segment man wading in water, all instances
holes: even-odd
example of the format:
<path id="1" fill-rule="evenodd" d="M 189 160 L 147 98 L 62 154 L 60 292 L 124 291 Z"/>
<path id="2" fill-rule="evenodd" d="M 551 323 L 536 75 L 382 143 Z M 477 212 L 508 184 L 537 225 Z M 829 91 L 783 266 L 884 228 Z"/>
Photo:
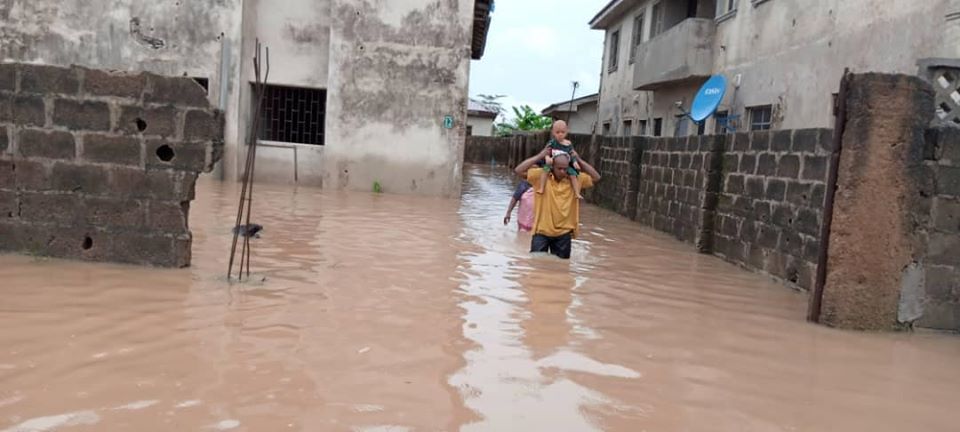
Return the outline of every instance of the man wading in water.
<path id="1" fill-rule="evenodd" d="M 595 182 L 600 180 L 600 174 L 574 151 L 570 154 L 558 154 L 554 156 L 553 163 L 549 172 L 535 165 L 552 153 L 549 144 L 538 154 L 524 161 L 515 169 L 516 173 L 534 185 L 540 184 L 541 175 L 548 176 L 544 192 L 535 195 L 533 234 L 531 245 L 531 252 L 548 252 L 564 259 L 569 259 L 571 251 L 571 240 L 579 235 L 579 203 L 569 178 L 567 169 L 571 161 L 571 156 L 579 162 L 583 170 L 578 177 L 580 188 L 585 189 L 592 187 Z M 566 127 L 559 120 L 553 127 Z"/>

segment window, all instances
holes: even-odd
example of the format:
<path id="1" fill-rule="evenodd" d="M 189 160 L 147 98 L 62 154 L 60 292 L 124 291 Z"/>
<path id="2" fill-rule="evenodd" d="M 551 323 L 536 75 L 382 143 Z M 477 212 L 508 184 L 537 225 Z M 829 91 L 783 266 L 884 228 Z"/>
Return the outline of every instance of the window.
<path id="1" fill-rule="evenodd" d="M 656 36 L 663 32 L 663 6 L 661 2 L 659 2 L 654 5 L 652 9 L 651 24 L 651 38 Z"/>
<path id="2" fill-rule="evenodd" d="M 610 41 L 608 64 L 608 72 L 612 72 L 617 70 L 618 64 L 618 59 L 620 36 L 620 31 L 618 30 L 613 32 L 611 36 Z"/>
<path id="3" fill-rule="evenodd" d="M 605 122 L 602 126 L 602 135 L 605 136 L 609 136 L 610 132 L 611 126 L 609 122 Z"/>
<path id="4" fill-rule="evenodd" d="M 763 106 L 748 107 L 747 110 L 749 114 L 750 128 L 751 131 L 762 130 L 769 130 L 771 126 L 772 116 L 772 105 L 765 105 Z"/>
<path id="5" fill-rule="evenodd" d="M 687 136 L 689 132 L 688 131 L 688 125 L 689 123 L 687 117 L 684 115 L 679 115 L 675 117 L 676 123 L 674 136 L 679 137 Z"/>
<path id="6" fill-rule="evenodd" d="M 638 126 L 638 135 L 643 136 L 647 135 L 647 120 L 640 120 Z"/>
<path id="7" fill-rule="evenodd" d="M 467 125 L 466 130 L 466 135 L 468 136 L 472 136 L 473 131 L 472 129 L 472 125 Z"/>
<path id="8" fill-rule="evenodd" d="M 704 135 L 705 131 L 705 125 L 706 121 L 705 120 L 697 123 L 697 135 L 700 136 Z"/>
<path id="9" fill-rule="evenodd" d="M 718 111 L 714 114 L 715 128 L 714 133 L 719 135 L 727 133 L 728 111 Z"/>
<path id="10" fill-rule="evenodd" d="M 320 145 L 324 145 L 325 125 L 326 90 L 272 85 L 266 85 L 264 89 L 264 104 L 262 108 L 260 133 L 259 139 L 273 141 Z M 256 99 L 253 103 L 255 109 Z"/>
<path id="11" fill-rule="evenodd" d="M 632 136 L 632 120 L 627 120 L 623 122 L 622 135 L 625 136 Z"/>
<path id="12" fill-rule="evenodd" d="M 717 20 L 721 21 L 727 18 L 731 17 L 736 14 L 737 8 L 737 2 L 740 0 L 717 0 L 717 14 L 716 12 Z"/>
<path id="13" fill-rule="evenodd" d="M 641 13 L 635 17 L 633 27 L 633 35 L 632 42 L 630 50 L 630 61 L 631 65 L 635 61 L 637 48 L 643 41 L 644 14 Z"/>
<path id="14" fill-rule="evenodd" d="M 662 136 L 662 118 L 656 118 L 654 119 L 653 128 L 653 136 L 658 137 Z"/>

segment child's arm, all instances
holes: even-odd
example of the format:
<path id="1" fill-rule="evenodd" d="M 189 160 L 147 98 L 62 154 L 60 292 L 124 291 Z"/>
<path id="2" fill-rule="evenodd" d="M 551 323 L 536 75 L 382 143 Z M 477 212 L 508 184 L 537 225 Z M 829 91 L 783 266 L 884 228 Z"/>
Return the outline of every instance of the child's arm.
<path id="1" fill-rule="evenodd" d="M 510 221 L 512 214 L 513 211 L 518 202 L 518 200 L 514 197 L 512 197 L 507 211 L 503 221 L 504 225 L 508 225 Z"/>

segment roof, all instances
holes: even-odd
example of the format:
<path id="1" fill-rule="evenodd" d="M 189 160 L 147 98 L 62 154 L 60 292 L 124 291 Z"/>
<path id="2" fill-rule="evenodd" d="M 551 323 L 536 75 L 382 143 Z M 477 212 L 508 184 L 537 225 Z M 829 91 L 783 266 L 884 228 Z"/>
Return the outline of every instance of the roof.
<path id="1" fill-rule="evenodd" d="M 635 0 L 611 0 L 592 18 L 589 24 L 592 29 L 605 29 L 626 12 L 636 7 L 638 2 Z"/>
<path id="2" fill-rule="evenodd" d="M 541 115 L 549 115 L 553 113 L 564 112 L 576 112 L 581 105 L 587 105 L 593 103 L 597 103 L 599 99 L 599 93 L 595 93 L 590 95 L 585 96 L 572 100 L 558 102 L 547 107 L 542 111 Z"/>
<path id="3" fill-rule="evenodd" d="M 490 118 L 492 119 L 498 117 L 498 112 L 495 110 L 477 101 L 470 99 L 468 102 L 468 116 Z"/>
<path id="4" fill-rule="evenodd" d="M 471 48 L 471 58 L 475 60 L 481 59 L 484 53 L 491 20 L 490 14 L 494 9 L 494 0 L 474 0 L 474 11 L 473 30 Z"/>

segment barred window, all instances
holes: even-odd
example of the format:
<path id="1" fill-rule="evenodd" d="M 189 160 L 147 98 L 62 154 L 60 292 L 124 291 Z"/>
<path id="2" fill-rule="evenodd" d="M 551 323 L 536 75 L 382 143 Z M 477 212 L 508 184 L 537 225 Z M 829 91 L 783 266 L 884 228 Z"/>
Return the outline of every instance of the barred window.
<path id="1" fill-rule="evenodd" d="M 324 145 L 325 129 L 326 90 L 307 88 L 272 85 L 267 84 L 264 89 L 264 104 L 261 114 L 261 122 L 259 134 L 259 139 L 265 140 L 292 143 Z M 253 103 L 255 108 L 256 101 L 254 98 Z"/>

